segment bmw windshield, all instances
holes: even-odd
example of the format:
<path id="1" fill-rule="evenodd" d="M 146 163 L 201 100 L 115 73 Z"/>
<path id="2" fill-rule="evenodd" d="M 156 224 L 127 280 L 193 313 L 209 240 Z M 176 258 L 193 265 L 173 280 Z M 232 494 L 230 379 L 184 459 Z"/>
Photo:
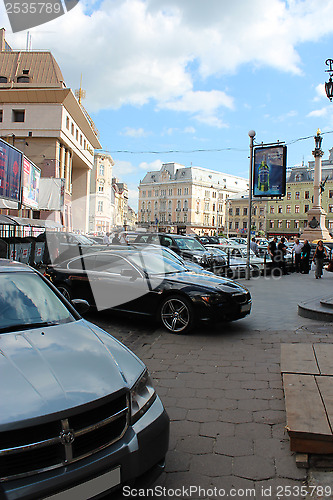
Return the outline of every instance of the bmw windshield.
<path id="1" fill-rule="evenodd" d="M 178 238 L 175 240 L 178 246 L 181 250 L 189 250 L 193 251 L 193 250 L 197 251 L 202 252 L 206 250 L 204 246 L 197 240 L 193 238 Z"/>
<path id="2" fill-rule="evenodd" d="M 0 333 L 42 326 L 47 326 L 75 321 L 75 319 L 63 303 L 44 281 L 43 279 L 36 274 L 31 272 L 20 272 L 12 273 L 0 273 Z"/>

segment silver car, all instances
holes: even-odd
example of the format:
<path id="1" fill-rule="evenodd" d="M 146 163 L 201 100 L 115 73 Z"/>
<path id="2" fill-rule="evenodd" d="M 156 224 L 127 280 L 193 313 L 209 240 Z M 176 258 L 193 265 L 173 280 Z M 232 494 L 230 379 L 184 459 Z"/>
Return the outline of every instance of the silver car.
<path id="1" fill-rule="evenodd" d="M 133 353 L 105 331 L 85 320 L 43 276 L 25 265 L 0 259 L 0 372 L 1 382 L 0 397 L 1 402 L 0 423 L 0 489 L 8 500 L 21 499 L 89 499 L 133 481 L 144 474 L 153 477 L 163 469 L 169 436 L 169 418 L 154 388 L 146 366 Z M 79 310 L 87 307 L 86 301 L 76 300 L 73 305 Z"/>

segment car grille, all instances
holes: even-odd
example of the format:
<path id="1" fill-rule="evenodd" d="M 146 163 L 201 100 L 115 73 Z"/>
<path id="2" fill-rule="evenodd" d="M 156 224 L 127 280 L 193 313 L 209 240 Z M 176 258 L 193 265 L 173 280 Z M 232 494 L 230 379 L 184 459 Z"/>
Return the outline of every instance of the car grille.
<path id="1" fill-rule="evenodd" d="M 249 302 L 251 298 L 249 292 L 242 292 L 238 293 L 235 293 L 232 295 L 238 304 L 244 304 Z"/>
<path id="2" fill-rule="evenodd" d="M 4 481 L 9 479 L 26 476 L 65 465 L 83 458 L 112 444 L 123 436 L 128 426 L 129 418 L 129 397 L 126 393 L 110 401 L 110 400 L 90 409 L 74 413 L 60 419 L 38 425 L 0 433 L 0 440 L 1 445 L 0 454 L 0 480 Z"/>

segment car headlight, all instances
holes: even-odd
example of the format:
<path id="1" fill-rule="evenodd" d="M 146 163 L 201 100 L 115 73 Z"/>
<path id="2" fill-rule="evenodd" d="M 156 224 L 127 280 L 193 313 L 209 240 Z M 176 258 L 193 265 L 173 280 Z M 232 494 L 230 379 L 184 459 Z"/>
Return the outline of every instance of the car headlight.
<path id="1" fill-rule="evenodd" d="M 148 409 L 156 398 L 156 394 L 155 390 L 153 386 L 153 382 L 147 369 L 140 377 L 131 390 L 131 423 L 134 424 Z"/>

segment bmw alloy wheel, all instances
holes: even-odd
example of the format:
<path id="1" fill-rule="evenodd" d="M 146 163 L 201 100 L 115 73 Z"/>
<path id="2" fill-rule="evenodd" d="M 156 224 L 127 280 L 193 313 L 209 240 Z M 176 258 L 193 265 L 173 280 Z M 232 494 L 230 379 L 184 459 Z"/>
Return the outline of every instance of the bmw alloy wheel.
<path id="1" fill-rule="evenodd" d="M 180 297 L 173 296 L 168 298 L 162 303 L 160 311 L 160 318 L 164 326 L 170 331 L 174 333 L 184 333 L 190 329 L 192 325 L 193 321 L 193 316 L 192 307 L 188 300 L 184 298 Z"/>

